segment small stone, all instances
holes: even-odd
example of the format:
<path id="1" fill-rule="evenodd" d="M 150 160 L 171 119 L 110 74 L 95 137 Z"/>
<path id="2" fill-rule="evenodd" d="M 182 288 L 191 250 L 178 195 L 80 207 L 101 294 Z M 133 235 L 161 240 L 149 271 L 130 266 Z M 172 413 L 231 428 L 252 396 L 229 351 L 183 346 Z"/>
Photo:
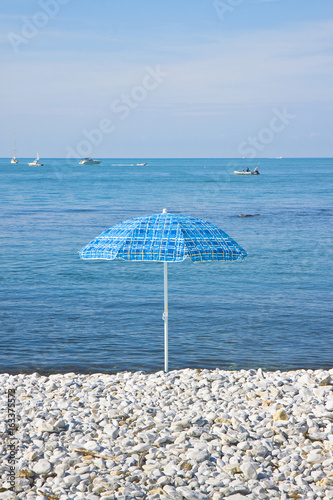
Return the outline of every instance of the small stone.
<path id="1" fill-rule="evenodd" d="M 84 447 L 86 450 L 96 452 L 100 450 L 101 448 L 101 447 L 97 442 L 93 440 L 90 440 L 85 443 L 84 442 Z"/>
<path id="2" fill-rule="evenodd" d="M 175 475 L 176 469 L 174 465 L 170 464 L 165 466 L 164 466 L 163 470 L 165 475 L 167 476 L 171 476 L 171 477 Z"/>
<path id="3" fill-rule="evenodd" d="M 322 480 L 327 475 L 321 470 L 315 470 L 311 472 L 311 476 L 313 477 L 316 482 Z"/>
<path id="4" fill-rule="evenodd" d="M 248 497 L 243 495 L 239 493 L 234 494 L 228 495 L 228 500 L 248 500 Z"/>
<path id="5" fill-rule="evenodd" d="M 206 450 L 192 450 L 188 452 L 187 453 L 187 457 L 189 460 L 193 460 L 197 463 L 200 463 L 205 461 L 209 459 L 210 457 L 210 453 Z"/>
<path id="6" fill-rule="evenodd" d="M 42 433 L 44 432 L 48 432 L 50 433 L 54 432 L 54 426 L 48 422 L 43 421 L 38 427 L 37 430 Z"/>
<path id="7" fill-rule="evenodd" d="M 241 442 L 237 444 L 237 448 L 242 451 L 250 450 L 251 448 L 251 447 L 248 441 L 244 441 L 242 442 Z"/>
<path id="8" fill-rule="evenodd" d="M 326 401 L 325 406 L 326 410 L 331 411 L 329 412 L 333 412 L 333 399 L 331 398 Z"/>
<path id="9" fill-rule="evenodd" d="M 224 500 L 225 496 L 225 495 L 217 491 L 213 493 L 212 500 Z"/>
<path id="10" fill-rule="evenodd" d="M 243 473 L 245 478 L 248 479 L 257 479 L 257 472 L 255 467 L 252 461 L 245 461 L 240 467 L 240 469 Z"/>
<path id="11" fill-rule="evenodd" d="M 35 461 L 36 459 L 37 458 L 42 455 L 42 451 L 40 450 L 35 450 L 31 452 L 28 452 L 26 455 L 27 460 L 31 461 Z"/>
<path id="12" fill-rule="evenodd" d="M 113 439 L 116 439 L 118 436 L 119 432 L 119 428 L 111 424 L 108 424 L 104 427 L 103 432 L 109 436 Z"/>
<path id="13" fill-rule="evenodd" d="M 206 495 L 199 492 L 194 491 L 187 487 L 179 487 L 175 489 L 177 494 L 178 492 L 181 496 L 182 494 L 183 499 L 190 500 L 209 500 L 209 496 Z"/>
<path id="14" fill-rule="evenodd" d="M 260 445 L 255 448 L 254 452 L 257 457 L 266 457 L 269 452 L 267 448 L 265 446 L 261 445 Z"/>
<path id="15" fill-rule="evenodd" d="M 326 375 L 325 377 L 325 374 L 321 380 L 320 379 L 319 386 L 324 386 L 331 385 L 332 383 L 331 377 L 330 375 Z"/>
<path id="16" fill-rule="evenodd" d="M 274 420 L 276 421 L 281 420 L 286 421 L 288 420 L 288 416 L 285 410 L 286 409 L 281 408 L 280 409 L 276 411 L 273 417 Z"/>
<path id="17" fill-rule="evenodd" d="M 175 487 L 169 485 L 165 485 L 163 489 L 166 494 L 172 498 L 175 498 L 177 495 L 176 488 L 173 488 Z"/>
<path id="18" fill-rule="evenodd" d="M 67 487 L 71 486 L 74 484 L 78 484 L 80 480 L 80 475 L 66 475 L 68 476 L 64 476 L 62 480 L 63 484 Z"/>
<path id="19" fill-rule="evenodd" d="M 149 450 L 151 446 L 150 444 L 146 443 L 142 443 L 135 446 L 130 450 L 127 450 L 133 454 L 145 452 Z"/>
<path id="20" fill-rule="evenodd" d="M 311 464 L 319 464 L 323 462 L 324 460 L 324 456 L 320 453 L 318 453 L 315 451 L 311 453 L 306 457 L 307 462 Z"/>
<path id="21" fill-rule="evenodd" d="M 26 468 L 19 470 L 17 474 L 17 477 L 21 477 L 26 478 L 32 477 L 36 474 L 33 471 L 27 468 Z"/>
<path id="22" fill-rule="evenodd" d="M 37 475 L 43 475 L 47 474 L 51 471 L 52 467 L 51 463 L 49 461 L 45 459 L 42 459 L 35 463 L 32 469 Z"/>
<path id="23" fill-rule="evenodd" d="M 58 430 L 60 431 L 65 429 L 67 428 L 67 424 L 65 420 L 63 419 L 61 419 L 59 420 L 54 423 L 54 427 Z"/>
<path id="24" fill-rule="evenodd" d="M 18 498 L 15 492 L 8 490 L 10 491 L 5 491 L 0 493 L 0 499 L 3 500 L 14 500 L 18 499 Z M 8 482 L 8 486 L 10 487 L 10 485 Z M 3 486 L 5 486 L 4 484 Z M 7 483 L 6 484 L 7 486 Z"/>

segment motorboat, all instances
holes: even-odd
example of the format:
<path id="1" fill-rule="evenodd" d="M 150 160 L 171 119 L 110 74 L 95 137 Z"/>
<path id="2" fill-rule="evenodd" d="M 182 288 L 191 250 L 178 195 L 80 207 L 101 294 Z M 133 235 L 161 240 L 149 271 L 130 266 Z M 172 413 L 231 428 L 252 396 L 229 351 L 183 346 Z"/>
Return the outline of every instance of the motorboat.
<path id="1" fill-rule="evenodd" d="M 29 166 L 35 166 L 39 167 L 44 165 L 40 163 L 39 162 L 39 153 L 37 153 L 37 158 L 32 162 L 28 163 Z"/>
<path id="2" fill-rule="evenodd" d="M 148 164 L 146 163 L 137 163 L 137 166 L 145 166 Z"/>
<path id="3" fill-rule="evenodd" d="M 15 155 L 16 151 L 16 139 L 14 135 L 13 150 L 13 155 L 11 160 L 11 164 L 17 164 L 18 162 L 18 160 Z"/>
<path id="4" fill-rule="evenodd" d="M 234 174 L 239 175 L 258 175 L 261 173 L 258 171 L 236 171 L 235 169 Z"/>
<path id="5" fill-rule="evenodd" d="M 93 160 L 92 158 L 88 158 L 87 156 L 87 158 L 83 158 L 79 163 L 81 165 L 96 165 L 101 163 L 101 161 L 99 160 Z"/>
<path id="6" fill-rule="evenodd" d="M 246 171 L 244 169 L 241 171 L 234 170 L 234 174 L 239 175 L 259 175 L 260 173 L 258 169 L 258 167 L 257 165 L 253 171 L 248 170 L 250 169 L 248 167 Z"/>

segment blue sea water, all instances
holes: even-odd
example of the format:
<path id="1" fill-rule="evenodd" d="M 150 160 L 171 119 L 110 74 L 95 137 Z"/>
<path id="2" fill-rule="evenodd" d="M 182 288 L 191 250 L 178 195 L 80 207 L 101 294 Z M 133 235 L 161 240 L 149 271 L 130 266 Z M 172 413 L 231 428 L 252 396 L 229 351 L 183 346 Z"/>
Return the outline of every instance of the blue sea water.
<path id="1" fill-rule="evenodd" d="M 0 372 L 112 372 L 126 370 L 143 370 L 150 372 L 163 369 L 163 263 L 81 261 L 77 252 L 103 230 L 126 219 L 162 212 L 162 209 L 208 220 L 225 231 L 248 252 L 248 258 L 241 262 L 193 263 L 189 261 L 169 264 L 169 370 L 187 367 L 235 369 L 263 368 L 268 369 L 333 368 L 332 273 L 333 159 L 260 159 L 261 176 L 235 176 L 232 171 L 256 167 L 258 160 L 238 159 L 105 159 L 98 166 L 79 166 L 77 160 L 45 159 L 43 167 L 29 167 L 24 159 L 12 166 L 8 159 L 0 159 L 1 200 L 1 241 Z M 146 166 L 136 166 L 136 162 L 147 162 Z"/>

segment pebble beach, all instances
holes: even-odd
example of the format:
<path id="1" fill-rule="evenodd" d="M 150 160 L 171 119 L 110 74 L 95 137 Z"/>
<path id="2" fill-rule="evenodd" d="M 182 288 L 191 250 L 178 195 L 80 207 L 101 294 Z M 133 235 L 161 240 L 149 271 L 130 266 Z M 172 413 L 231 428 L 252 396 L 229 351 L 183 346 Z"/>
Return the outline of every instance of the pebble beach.
<path id="1" fill-rule="evenodd" d="M 134 499 L 165 500 L 227 500 L 288 499 L 288 498 L 333 500 L 333 370 L 309 370 L 265 372 L 261 370 L 240 370 L 236 371 L 184 369 L 167 373 L 122 372 L 115 374 L 54 374 L 49 376 L 0 374 L 1 408 L 0 440 L 1 474 L 0 499 L 51 500 L 130 500 Z"/>

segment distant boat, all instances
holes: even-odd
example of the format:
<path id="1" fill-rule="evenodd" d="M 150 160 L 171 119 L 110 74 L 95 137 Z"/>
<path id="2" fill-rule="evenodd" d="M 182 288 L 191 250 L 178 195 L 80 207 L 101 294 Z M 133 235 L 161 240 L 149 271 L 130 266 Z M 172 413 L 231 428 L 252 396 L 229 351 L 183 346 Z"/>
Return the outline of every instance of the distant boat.
<path id="1" fill-rule="evenodd" d="M 259 162 L 253 171 L 250 171 L 249 167 L 247 167 L 246 172 L 244 169 L 241 171 L 234 170 L 234 174 L 239 175 L 258 175 L 260 174 L 259 169 Z"/>
<path id="2" fill-rule="evenodd" d="M 85 165 L 83 164 L 90 165 L 99 164 L 102 162 L 99 160 L 94 160 L 91 158 L 84 158 L 78 163 L 81 165 Z"/>
<path id="3" fill-rule="evenodd" d="M 37 156 L 36 160 L 35 160 L 32 162 L 27 164 L 30 166 L 35 166 L 39 167 L 44 165 L 40 163 L 39 162 L 39 154 L 37 151 Z"/>
<path id="4" fill-rule="evenodd" d="M 239 175 L 259 175 L 260 173 L 258 169 L 258 167 L 257 167 L 253 170 L 255 171 L 238 171 L 234 170 L 234 174 Z"/>
<path id="5" fill-rule="evenodd" d="M 137 166 L 145 166 L 148 164 L 146 163 L 137 163 Z"/>
<path id="6" fill-rule="evenodd" d="M 18 162 L 18 160 L 15 155 L 16 153 L 16 138 L 14 135 L 13 148 L 13 155 L 11 161 L 12 164 L 17 164 Z"/>

